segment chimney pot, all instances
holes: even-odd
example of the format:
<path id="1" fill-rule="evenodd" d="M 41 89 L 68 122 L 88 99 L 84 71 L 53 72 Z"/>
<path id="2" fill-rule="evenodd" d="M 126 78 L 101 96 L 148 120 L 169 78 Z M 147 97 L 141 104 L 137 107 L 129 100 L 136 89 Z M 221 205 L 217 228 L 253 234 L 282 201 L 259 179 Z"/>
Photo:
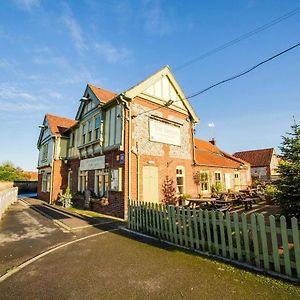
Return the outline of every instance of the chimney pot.
<path id="1" fill-rule="evenodd" d="M 212 145 L 216 145 L 216 142 L 214 138 L 213 138 L 209 141 Z"/>

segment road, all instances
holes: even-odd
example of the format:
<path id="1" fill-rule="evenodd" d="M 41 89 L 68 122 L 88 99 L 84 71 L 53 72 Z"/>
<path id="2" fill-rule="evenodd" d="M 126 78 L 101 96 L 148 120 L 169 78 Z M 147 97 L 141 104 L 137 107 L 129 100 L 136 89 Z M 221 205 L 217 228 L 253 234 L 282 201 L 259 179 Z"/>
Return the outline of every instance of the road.
<path id="1" fill-rule="evenodd" d="M 35 227 L 40 234 L 36 236 L 29 235 L 18 241 L 9 241 L 5 243 L 19 243 L 19 245 L 35 245 L 37 254 L 42 249 L 54 250 L 46 254 L 10 276 L 0 283 L 0 299 L 148 299 L 254 299 L 300 299 L 300 288 L 296 286 L 249 272 L 168 246 L 163 246 L 159 243 L 130 236 L 122 232 L 112 225 L 106 228 L 87 228 L 76 233 L 64 232 L 43 216 L 30 213 L 26 208 L 25 212 L 29 213 L 38 223 L 32 221 L 30 227 Z M 60 248 L 52 248 L 59 243 Z M 17 254 L 12 247 L 12 253 Z M 7 260 L 1 257 L 1 262 Z M 14 227 L 12 223 L 8 226 Z"/>

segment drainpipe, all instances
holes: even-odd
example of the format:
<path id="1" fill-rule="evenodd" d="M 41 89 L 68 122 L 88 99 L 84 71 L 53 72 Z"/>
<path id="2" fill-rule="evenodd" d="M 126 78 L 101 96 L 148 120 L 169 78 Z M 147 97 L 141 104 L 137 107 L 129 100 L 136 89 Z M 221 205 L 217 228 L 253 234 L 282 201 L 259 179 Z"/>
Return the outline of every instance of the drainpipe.
<path id="1" fill-rule="evenodd" d="M 53 140 L 52 150 L 51 167 L 51 172 L 50 189 L 50 193 L 49 204 L 52 204 L 53 200 L 52 202 L 53 192 L 53 180 L 54 164 L 55 148 L 57 137 L 55 136 Z"/>
<path id="2" fill-rule="evenodd" d="M 191 128 L 192 132 L 192 139 L 193 155 L 193 164 L 196 165 L 195 152 L 195 143 L 194 139 L 195 125 L 196 124 L 192 123 L 192 130 Z"/>
<path id="3" fill-rule="evenodd" d="M 136 142 L 136 153 L 135 151 L 131 151 L 136 155 L 137 161 L 137 174 L 136 172 L 137 176 L 137 201 L 139 201 L 140 191 L 140 175 L 139 177 L 140 173 L 139 171 L 140 159 L 139 150 L 138 146 L 138 142 Z"/>
<path id="4" fill-rule="evenodd" d="M 126 97 L 124 94 L 120 94 L 119 98 L 122 102 L 124 105 L 124 106 L 128 111 L 128 119 L 127 117 L 128 125 L 128 167 L 128 204 L 131 197 L 131 188 L 130 190 L 131 182 L 131 133 L 132 123 L 131 125 L 132 120 L 131 107 L 128 101 L 131 101 L 131 98 Z"/>

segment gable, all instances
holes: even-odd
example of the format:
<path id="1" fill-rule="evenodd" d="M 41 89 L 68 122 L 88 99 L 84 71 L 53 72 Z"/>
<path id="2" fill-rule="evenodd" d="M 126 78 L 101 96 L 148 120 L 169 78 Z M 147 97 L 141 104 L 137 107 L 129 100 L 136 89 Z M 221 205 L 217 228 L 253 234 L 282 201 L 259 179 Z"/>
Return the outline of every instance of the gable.
<path id="1" fill-rule="evenodd" d="M 139 96 L 148 100 L 162 105 L 166 103 L 170 100 L 174 101 L 173 105 L 167 106 L 173 109 L 187 114 L 191 117 L 194 123 L 198 123 L 199 119 L 183 92 L 170 70 L 169 66 L 165 66 L 164 68 L 149 77 L 148 78 L 129 89 L 124 93 L 125 96 L 132 99 L 137 96 Z"/>
<path id="2" fill-rule="evenodd" d="M 82 98 L 87 98 L 90 100 L 86 101 L 81 100 L 80 105 L 77 112 L 76 117 L 75 119 L 77 120 L 81 118 L 84 115 L 91 111 L 101 103 L 91 88 L 89 84 L 88 84 Z"/>
<path id="3" fill-rule="evenodd" d="M 43 127 L 41 129 L 37 144 L 38 149 L 43 142 L 44 141 L 51 137 L 52 135 L 48 122 L 46 116 L 44 118 L 43 125 L 42 123 Z"/>
<path id="4" fill-rule="evenodd" d="M 164 75 L 164 76 L 160 78 L 155 82 L 143 91 L 140 95 L 142 97 L 146 96 L 146 98 L 150 97 L 155 99 L 164 100 L 161 102 L 165 103 L 171 100 L 175 103 L 170 106 L 170 107 L 175 109 L 176 108 L 182 110 L 186 113 L 188 112 L 187 108 L 185 106 L 179 93 L 176 89 L 167 75 Z"/>

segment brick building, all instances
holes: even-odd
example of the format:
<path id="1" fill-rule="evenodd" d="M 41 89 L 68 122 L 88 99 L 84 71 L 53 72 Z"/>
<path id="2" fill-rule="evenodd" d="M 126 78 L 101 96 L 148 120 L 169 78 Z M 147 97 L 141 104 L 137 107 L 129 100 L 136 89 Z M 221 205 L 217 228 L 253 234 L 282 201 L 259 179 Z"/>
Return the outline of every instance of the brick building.
<path id="1" fill-rule="evenodd" d="M 276 153 L 275 148 L 265 148 L 267 149 L 262 149 L 243 151 L 237 152 L 233 154 L 233 156 L 244 160 L 251 164 L 251 175 L 253 178 L 253 180 L 266 181 L 277 180 L 279 175 L 277 170 L 280 159 Z"/>
<path id="2" fill-rule="evenodd" d="M 92 191 L 93 209 L 108 214 L 123 218 L 127 218 L 127 209 L 128 199 L 155 202 L 160 202 L 164 197 L 162 187 L 167 177 L 173 179 L 178 196 L 186 193 L 196 196 L 199 192 L 194 180 L 194 167 L 197 163 L 195 155 L 194 127 L 199 120 L 169 68 L 166 66 L 140 83 L 119 94 L 114 93 L 88 84 L 81 99 L 77 114 L 74 120 L 54 116 L 47 114 L 43 123 L 38 143 L 39 154 L 39 182 L 38 197 L 50 202 L 56 201 L 61 193 L 69 186 L 74 197 L 82 197 L 86 190 Z"/>
<path id="3" fill-rule="evenodd" d="M 196 187 L 193 182 L 193 175 L 192 166 L 194 162 L 193 131 L 198 118 L 168 67 L 164 68 L 121 94 L 117 94 L 88 84 L 81 100 L 75 120 L 46 115 L 41 130 L 38 145 L 40 151 L 38 167 L 39 171 L 39 184 L 38 197 L 50 202 L 55 201 L 68 185 L 74 194 L 90 190 L 99 201 L 94 203 L 94 209 L 121 217 L 126 217 L 128 199 L 158 202 L 163 198 L 161 188 L 167 176 L 172 177 L 177 184 L 178 193 L 196 193 Z"/>
<path id="4" fill-rule="evenodd" d="M 235 157 L 223 151 L 216 146 L 216 142 L 214 139 L 208 142 L 200 139 L 195 139 L 195 158 L 196 162 L 193 168 L 195 182 L 198 186 L 198 193 L 204 195 L 211 194 L 215 188 L 224 191 L 237 191 L 245 189 L 251 185 L 250 164 L 243 160 Z"/>

